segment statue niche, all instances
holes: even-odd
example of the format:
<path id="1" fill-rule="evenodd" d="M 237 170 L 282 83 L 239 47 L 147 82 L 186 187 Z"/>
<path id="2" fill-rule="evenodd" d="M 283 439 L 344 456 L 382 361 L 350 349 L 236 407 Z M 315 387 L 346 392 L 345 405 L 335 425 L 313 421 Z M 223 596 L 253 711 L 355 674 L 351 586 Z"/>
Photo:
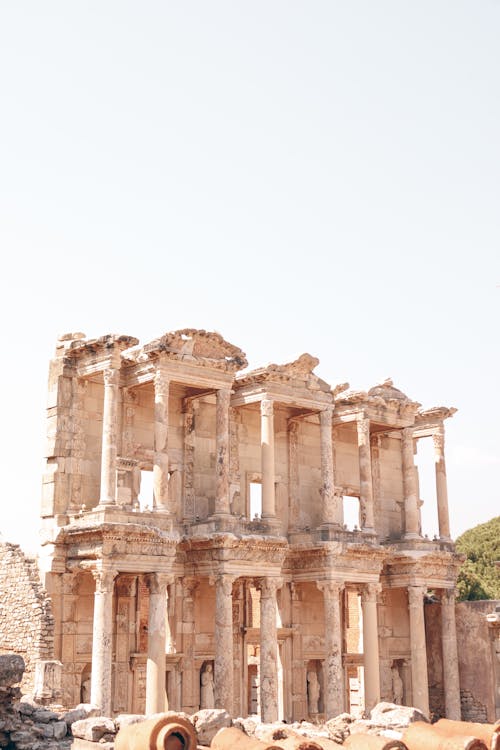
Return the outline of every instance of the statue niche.
<path id="1" fill-rule="evenodd" d="M 213 664 L 211 660 L 204 663 L 200 672 L 200 709 L 213 708 L 215 704 L 214 695 L 214 687 Z"/>

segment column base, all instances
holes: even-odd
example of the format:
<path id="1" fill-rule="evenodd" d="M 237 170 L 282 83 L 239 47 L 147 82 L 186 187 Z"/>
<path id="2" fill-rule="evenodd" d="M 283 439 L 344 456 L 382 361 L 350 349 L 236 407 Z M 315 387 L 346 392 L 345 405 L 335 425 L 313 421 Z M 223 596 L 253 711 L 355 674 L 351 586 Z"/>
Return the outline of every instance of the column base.
<path id="1" fill-rule="evenodd" d="M 415 532 L 409 532 L 404 535 L 403 539 L 406 540 L 421 540 L 422 538 L 423 537 L 419 534 Z"/>

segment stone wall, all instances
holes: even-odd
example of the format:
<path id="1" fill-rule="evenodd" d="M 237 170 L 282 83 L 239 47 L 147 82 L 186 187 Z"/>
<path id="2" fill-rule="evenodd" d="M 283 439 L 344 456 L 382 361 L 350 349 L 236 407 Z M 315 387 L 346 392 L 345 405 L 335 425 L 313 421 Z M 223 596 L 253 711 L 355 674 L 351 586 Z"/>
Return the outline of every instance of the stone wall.
<path id="1" fill-rule="evenodd" d="M 23 692 L 32 692 L 34 682 L 35 662 L 39 659 L 53 659 L 54 623 L 50 600 L 40 582 L 35 561 L 26 557 L 18 545 L 7 543 L 0 543 L 0 653 L 14 653 L 23 657 L 26 667 L 22 683 Z"/>
<path id="2" fill-rule="evenodd" d="M 485 616 L 495 611 L 499 602 L 489 600 L 460 602 L 456 604 L 456 618 L 462 719 L 468 721 L 490 722 L 495 720 L 495 694 L 493 656 L 491 637 Z M 444 716 L 441 637 L 441 605 L 437 603 L 425 605 L 430 705 L 431 710 L 436 717 Z"/>

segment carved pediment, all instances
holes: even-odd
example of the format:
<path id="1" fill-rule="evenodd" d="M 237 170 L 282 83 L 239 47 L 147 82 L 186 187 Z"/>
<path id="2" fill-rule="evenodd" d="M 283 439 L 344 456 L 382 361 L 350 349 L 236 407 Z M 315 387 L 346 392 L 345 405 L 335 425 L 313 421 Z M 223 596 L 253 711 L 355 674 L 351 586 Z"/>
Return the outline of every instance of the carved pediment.
<path id="1" fill-rule="evenodd" d="M 316 375 L 312 372 L 319 363 L 319 359 L 307 353 L 304 353 L 295 360 L 291 362 L 283 364 L 277 364 L 273 363 L 265 367 L 254 370 L 238 378 L 238 383 L 242 385 L 263 382 L 290 383 L 298 383 L 312 390 L 321 390 L 326 392 L 330 392 L 330 386 Z"/>
<path id="2" fill-rule="evenodd" d="M 242 350 L 226 341 L 219 333 L 202 330 L 187 328 L 176 331 L 169 332 L 147 344 L 136 355 L 137 360 L 163 355 L 170 359 L 203 364 L 214 369 L 220 369 L 235 372 L 247 366 L 246 356 Z"/>

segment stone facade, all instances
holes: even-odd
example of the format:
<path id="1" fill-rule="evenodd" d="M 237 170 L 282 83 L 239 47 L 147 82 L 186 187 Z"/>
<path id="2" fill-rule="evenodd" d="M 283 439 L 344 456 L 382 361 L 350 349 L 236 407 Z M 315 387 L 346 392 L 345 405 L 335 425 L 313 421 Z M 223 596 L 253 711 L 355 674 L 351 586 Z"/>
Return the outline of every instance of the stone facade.
<path id="1" fill-rule="evenodd" d="M 54 622 L 51 609 L 51 602 L 42 586 L 35 561 L 26 557 L 18 545 L 0 542 L 0 653 L 14 653 L 22 656 L 26 667 L 22 684 L 23 689 L 27 691 L 33 690 L 35 677 L 35 666 L 37 661 L 51 658 L 53 651 Z"/>
<path id="2" fill-rule="evenodd" d="M 49 375 L 47 463 L 43 481 L 41 571 L 55 614 L 54 658 L 63 663 L 63 701 L 69 705 L 90 699 L 106 714 L 163 710 L 166 706 L 192 713 L 208 702 L 242 717 L 259 710 L 264 721 L 328 718 L 350 709 L 372 708 L 380 699 L 400 701 L 430 713 L 424 606 L 426 591 L 438 592 L 443 612 L 444 698 L 448 717 L 460 718 L 460 701 L 457 650 L 452 600 L 460 559 L 450 538 L 444 450 L 444 422 L 455 410 L 444 407 L 424 409 L 387 381 L 366 391 L 348 391 L 348 384 L 330 385 L 313 373 L 319 361 L 306 353 L 293 362 L 240 373 L 248 365 L 242 351 L 215 333 L 188 329 L 169 333 L 141 347 L 131 336 L 109 335 L 90 340 L 80 333 L 60 337 Z M 413 458 L 418 440 L 434 440 L 439 537 L 431 540 L 421 534 L 418 474 Z M 343 517 L 349 505 L 357 508 L 357 525 L 349 529 Z M 143 495 L 149 478 L 153 488 L 150 498 Z"/>

